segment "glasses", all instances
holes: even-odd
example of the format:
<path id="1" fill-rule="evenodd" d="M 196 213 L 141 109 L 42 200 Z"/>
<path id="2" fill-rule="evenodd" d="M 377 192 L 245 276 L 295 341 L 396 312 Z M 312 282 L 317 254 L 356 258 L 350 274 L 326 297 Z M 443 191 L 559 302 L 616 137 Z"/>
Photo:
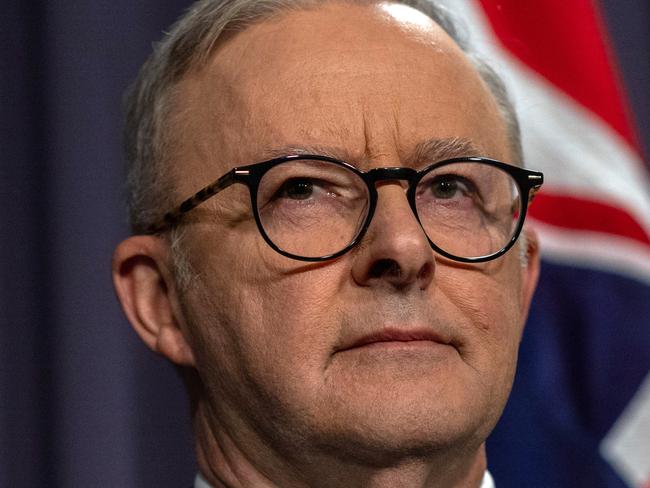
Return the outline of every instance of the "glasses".
<path id="1" fill-rule="evenodd" d="M 251 165 L 235 168 L 182 203 L 149 228 L 149 233 L 158 233 L 179 222 L 185 214 L 232 184 L 241 183 L 248 186 L 254 218 L 262 237 L 275 251 L 289 258 L 313 262 L 329 260 L 341 256 L 361 241 L 371 222 L 377 203 L 376 182 L 390 180 L 404 180 L 408 182 L 406 197 L 432 248 L 440 254 L 452 260 L 469 263 L 489 261 L 506 253 L 514 244 L 522 229 L 528 205 L 543 183 L 543 174 L 482 157 L 453 158 L 432 164 L 419 171 L 404 167 L 377 168 L 364 172 L 343 161 L 321 155 L 290 155 Z"/>

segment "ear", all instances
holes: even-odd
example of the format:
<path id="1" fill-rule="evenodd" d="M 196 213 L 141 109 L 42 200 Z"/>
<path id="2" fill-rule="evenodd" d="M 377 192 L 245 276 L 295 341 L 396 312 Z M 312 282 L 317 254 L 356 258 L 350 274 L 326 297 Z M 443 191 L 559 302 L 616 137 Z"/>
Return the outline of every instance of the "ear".
<path id="1" fill-rule="evenodd" d="M 538 280 L 540 271 L 540 260 L 539 241 L 536 232 L 526 226 L 523 231 L 526 237 L 520 242 L 527 247 L 523 251 L 525 254 L 521 269 L 522 277 L 521 301 L 522 305 L 522 316 L 526 318 Z"/>
<path id="2" fill-rule="evenodd" d="M 134 329 L 150 349 L 162 355 L 179 366 L 195 366 L 194 356 L 181 328 L 183 320 L 170 265 L 170 251 L 168 243 L 157 236 L 132 236 L 119 244 L 114 252 L 112 264 L 112 276 L 117 296 L 128 319 Z"/>

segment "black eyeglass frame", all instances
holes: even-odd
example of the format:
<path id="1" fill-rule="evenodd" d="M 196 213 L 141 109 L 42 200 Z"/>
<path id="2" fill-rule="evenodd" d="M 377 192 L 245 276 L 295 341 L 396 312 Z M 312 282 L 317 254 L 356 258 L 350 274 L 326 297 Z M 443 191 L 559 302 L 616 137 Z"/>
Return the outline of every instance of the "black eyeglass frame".
<path id="1" fill-rule="evenodd" d="M 148 233 L 153 234 L 159 233 L 179 222 L 185 214 L 221 191 L 235 183 L 241 183 L 248 187 L 251 200 L 251 206 L 259 232 L 270 247 L 280 254 L 293 259 L 310 262 L 321 262 L 337 258 L 352 249 L 364 236 L 374 215 L 378 198 L 376 182 L 388 180 L 407 180 L 409 185 L 406 194 L 409 204 L 418 223 L 422 226 L 416 207 L 416 188 L 422 178 L 432 171 L 446 165 L 457 163 L 474 162 L 501 169 L 512 177 L 518 186 L 521 205 L 519 219 L 513 235 L 503 248 L 489 255 L 469 258 L 452 255 L 438 247 L 424 231 L 430 245 L 437 253 L 451 260 L 467 263 L 478 263 L 492 260 L 506 253 L 515 243 L 523 228 L 528 206 L 545 180 L 541 172 L 529 170 L 484 157 L 458 157 L 436 162 L 420 170 L 406 167 L 388 167 L 374 168 L 365 172 L 346 162 L 326 156 L 307 154 L 292 154 L 250 165 L 234 168 L 184 201 L 180 205 L 164 215 L 162 219 L 148 228 Z M 262 178 L 269 170 L 278 165 L 293 160 L 310 160 L 326 162 L 341 166 L 355 173 L 366 183 L 369 193 L 368 210 L 363 224 L 351 242 L 339 251 L 322 257 L 306 257 L 292 254 L 278 247 L 268 236 L 261 222 L 257 202 L 258 187 Z"/>

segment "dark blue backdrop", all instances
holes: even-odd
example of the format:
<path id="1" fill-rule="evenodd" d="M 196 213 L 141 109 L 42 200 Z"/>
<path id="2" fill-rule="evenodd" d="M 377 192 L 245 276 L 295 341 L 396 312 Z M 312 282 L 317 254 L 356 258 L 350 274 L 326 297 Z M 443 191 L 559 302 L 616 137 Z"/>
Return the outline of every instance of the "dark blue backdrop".
<path id="1" fill-rule="evenodd" d="M 128 327 L 113 296 L 108 265 L 114 245 L 128 233 L 123 205 L 123 164 L 120 133 L 122 93 L 149 52 L 151 44 L 188 4 L 187 0 L 135 2 L 131 0 L 94 1 L 3 0 L 0 18 L 0 97 L 1 177 L 0 198 L 3 220 L 1 232 L 2 290 L 0 297 L 0 487 L 60 486 L 65 487 L 188 487 L 196 470 L 189 429 L 189 415 L 180 381 L 170 367 L 147 350 Z M 650 147 L 650 7 L 646 0 L 605 0 L 603 5 L 646 147 Z M 517 405 L 508 408 L 514 416 L 528 407 Z"/>

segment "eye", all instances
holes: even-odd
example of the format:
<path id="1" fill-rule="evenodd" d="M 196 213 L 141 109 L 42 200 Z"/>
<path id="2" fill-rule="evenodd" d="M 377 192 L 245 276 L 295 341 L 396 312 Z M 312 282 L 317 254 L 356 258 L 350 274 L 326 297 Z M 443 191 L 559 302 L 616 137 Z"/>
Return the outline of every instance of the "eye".
<path id="1" fill-rule="evenodd" d="M 293 178 L 283 183 L 276 193 L 276 198 L 286 198 L 296 200 L 304 200 L 310 198 L 314 192 L 314 184 L 312 180 L 304 178 Z"/>
<path id="2" fill-rule="evenodd" d="M 460 194 L 466 196 L 474 193 L 473 185 L 468 181 L 463 178 L 453 175 L 442 175 L 435 178 L 431 181 L 431 192 L 435 198 L 444 199 L 452 199 Z"/>

